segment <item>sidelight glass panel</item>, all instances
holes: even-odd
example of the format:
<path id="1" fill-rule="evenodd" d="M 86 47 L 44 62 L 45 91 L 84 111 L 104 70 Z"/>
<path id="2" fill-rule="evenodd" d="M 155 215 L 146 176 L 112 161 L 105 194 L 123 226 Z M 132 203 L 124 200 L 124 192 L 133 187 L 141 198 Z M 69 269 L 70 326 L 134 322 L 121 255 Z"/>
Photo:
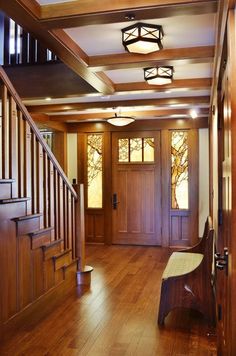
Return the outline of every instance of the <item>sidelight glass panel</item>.
<path id="1" fill-rule="evenodd" d="M 171 138 L 171 156 L 172 160 L 171 171 L 171 205 L 172 209 L 189 209 L 189 193 L 188 178 L 189 180 L 188 171 L 188 133 L 185 131 L 173 131 Z"/>
<path id="2" fill-rule="evenodd" d="M 90 134 L 87 138 L 87 200 L 88 208 L 102 208 L 102 191 L 103 193 L 102 186 L 102 134 Z"/>
<path id="3" fill-rule="evenodd" d="M 143 147 L 144 153 L 144 162 L 153 162 L 154 160 L 154 138 L 144 138 L 144 143 Z"/>
<path id="4" fill-rule="evenodd" d="M 142 162 L 142 138 L 134 138 L 130 139 L 130 161 L 133 162 Z"/>
<path id="5" fill-rule="evenodd" d="M 119 139 L 118 141 L 119 157 L 119 162 L 128 162 L 129 160 L 129 139 L 127 138 L 123 138 L 125 139 Z"/>

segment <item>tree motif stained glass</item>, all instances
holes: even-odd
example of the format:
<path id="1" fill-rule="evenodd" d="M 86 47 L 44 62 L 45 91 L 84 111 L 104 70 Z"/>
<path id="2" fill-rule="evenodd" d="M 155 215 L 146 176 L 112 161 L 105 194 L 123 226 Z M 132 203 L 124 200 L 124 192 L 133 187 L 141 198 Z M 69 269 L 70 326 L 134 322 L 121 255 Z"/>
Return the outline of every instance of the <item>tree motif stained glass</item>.
<path id="1" fill-rule="evenodd" d="M 102 134 L 90 134 L 87 138 L 87 188 L 88 186 L 87 193 L 87 198 L 88 208 L 102 208 L 102 191 L 103 193 L 102 184 Z"/>
<path id="2" fill-rule="evenodd" d="M 119 139 L 118 143 L 119 147 L 119 162 L 128 162 L 129 160 L 129 140 L 126 138 L 122 139 Z"/>
<path id="3" fill-rule="evenodd" d="M 130 161 L 133 162 L 142 162 L 142 138 L 134 138 L 130 139 Z"/>
<path id="4" fill-rule="evenodd" d="M 153 162 L 154 160 L 154 138 L 144 138 L 144 145 L 143 149 L 144 153 L 144 162 Z"/>
<path id="5" fill-rule="evenodd" d="M 188 161 L 188 133 L 185 131 L 173 131 L 171 138 L 171 156 L 172 160 L 171 171 L 171 205 L 172 209 L 189 209 L 189 193 Z"/>
<path id="6" fill-rule="evenodd" d="M 129 163 L 144 162 L 154 162 L 154 138 L 150 137 L 151 138 L 137 138 L 133 137 L 135 138 L 123 138 L 118 140 L 118 160 L 120 163 L 125 162 Z"/>

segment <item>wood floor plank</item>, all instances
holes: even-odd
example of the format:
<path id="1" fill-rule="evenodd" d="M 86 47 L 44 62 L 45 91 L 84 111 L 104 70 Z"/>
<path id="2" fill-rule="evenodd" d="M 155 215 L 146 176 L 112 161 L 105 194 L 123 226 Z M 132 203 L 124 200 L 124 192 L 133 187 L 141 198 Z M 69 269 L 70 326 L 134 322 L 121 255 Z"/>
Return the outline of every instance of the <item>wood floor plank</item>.
<path id="1" fill-rule="evenodd" d="M 176 310 L 169 314 L 164 327 L 159 328 L 157 324 L 157 312 L 159 301 L 161 276 L 170 253 L 169 249 L 154 247 L 144 247 L 89 245 L 86 250 L 87 256 L 87 263 L 94 267 L 91 288 L 77 287 L 63 303 L 41 320 L 24 326 L 14 337 L 0 347 L 0 355 L 28 356 L 55 355 L 72 356 L 76 355 L 85 356 L 124 356 L 128 355 L 143 356 L 171 356 L 196 355 L 216 356 L 216 343 L 215 336 L 206 335 L 215 331 L 209 329 L 203 317 L 196 312 L 187 310 Z"/>

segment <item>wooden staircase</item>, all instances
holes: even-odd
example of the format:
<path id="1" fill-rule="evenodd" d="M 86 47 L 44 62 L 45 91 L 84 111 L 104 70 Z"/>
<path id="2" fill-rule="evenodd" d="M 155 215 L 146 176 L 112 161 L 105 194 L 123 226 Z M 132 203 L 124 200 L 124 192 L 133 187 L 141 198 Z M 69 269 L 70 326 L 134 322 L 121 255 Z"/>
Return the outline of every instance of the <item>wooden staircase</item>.
<path id="1" fill-rule="evenodd" d="M 0 68 L 0 114 L 1 118 L 0 137 L 0 145 L 2 152 L 0 159 L 0 269 L 1 273 L 0 286 L 0 330 L 2 334 L 14 320 L 24 320 L 24 315 L 28 313 L 35 303 L 42 309 L 50 298 L 55 298 L 56 293 L 65 293 L 76 284 L 76 276 L 80 263 L 80 251 L 78 211 L 80 203 L 77 195 L 54 156 L 42 138 L 40 133 L 10 82 L 2 68 Z"/>

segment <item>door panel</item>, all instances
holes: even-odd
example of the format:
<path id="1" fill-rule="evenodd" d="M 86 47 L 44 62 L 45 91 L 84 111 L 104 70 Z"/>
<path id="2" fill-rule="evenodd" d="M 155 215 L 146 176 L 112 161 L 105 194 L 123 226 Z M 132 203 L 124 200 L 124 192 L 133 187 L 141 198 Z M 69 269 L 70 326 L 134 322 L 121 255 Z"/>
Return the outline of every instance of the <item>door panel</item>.
<path id="1" fill-rule="evenodd" d="M 117 133 L 113 134 L 113 162 L 112 166 L 113 170 L 113 194 L 117 194 L 118 203 L 115 208 L 113 207 L 112 219 L 113 225 L 113 243 L 128 244 L 155 245 L 161 245 L 161 225 L 160 220 L 161 205 L 160 186 L 161 182 L 160 171 L 160 151 L 159 132 L 154 133 L 147 132 L 143 133 Z M 132 151 L 129 154 L 128 162 L 119 162 L 119 139 L 130 139 L 131 145 L 133 145 L 133 138 L 139 138 L 143 139 L 143 149 L 145 144 L 145 137 L 150 138 L 154 138 L 154 162 L 148 161 L 145 162 L 145 149 L 142 150 L 141 143 L 139 146 L 139 151 L 136 155 L 137 159 L 142 162 L 136 163 L 133 159 L 134 155 Z M 147 160 L 150 160 L 151 155 L 148 155 Z"/>
<path id="2" fill-rule="evenodd" d="M 231 238 L 231 194 L 231 186 L 232 182 L 231 171 L 231 151 L 230 147 L 231 139 L 231 127 L 230 104 L 230 99 L 228 90 L 229 86 L 228 77 L 228 67 L 226 67 L 222 81 L 222 85 L 219 106 L 219 132 L 218 136 L 219 146 L 219 210 L 221 217 L 219 221 L 218 238 L 216 244 L 216 249 L 220 256 L 216 257 L 216 288 L 217 310 L 217 327 L 218 353 L 221 355 L 229 355 L 229 309 L 229 284 L 230 282 L 227 269 L 224 265 L 224 259 L 225 249 L 229 247 L 229 242 Z"/>

